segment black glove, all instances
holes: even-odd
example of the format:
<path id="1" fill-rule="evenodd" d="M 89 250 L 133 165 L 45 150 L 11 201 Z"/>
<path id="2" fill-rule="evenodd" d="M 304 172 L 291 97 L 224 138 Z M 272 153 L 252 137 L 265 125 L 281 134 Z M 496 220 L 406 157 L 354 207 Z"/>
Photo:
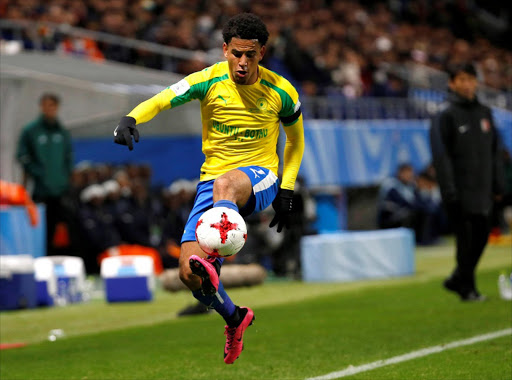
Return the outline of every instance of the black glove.
<path id="1" fill-rule="evenodd" d="M 121 145 L 127 145 L 130 151 L 133 149 L 132 135 L 135 142 L 139 142 L 139 133 L 136 127 L 136 121 L 133 117 L 127 116 L 123 116 L 120 121 L 118 125 L 114 131 L 114 142 Z"/>
<path id="2" fill-rule="evenodd" d="M 275 211 L 275 215 L 270 224 L 269 227 L 274 227 L 277 223 L 277 232 L 281 232 L 284 225 L 289 229 L 290 221 L 290 217 L 292 210 L 293 190 L 279 189 L 278 193 L 272 203 L 272 205 Z"/>

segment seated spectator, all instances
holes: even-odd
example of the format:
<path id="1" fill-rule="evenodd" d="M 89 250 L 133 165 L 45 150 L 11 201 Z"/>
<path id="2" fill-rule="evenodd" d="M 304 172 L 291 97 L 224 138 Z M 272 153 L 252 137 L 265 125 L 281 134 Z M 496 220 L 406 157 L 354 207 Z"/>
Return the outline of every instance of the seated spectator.
<path id="1" fill-rule="evenodd" d="M 419 244 L 429 244 L 433 243 L 442 235 L 448 232 L 448 222 L 447 217 L 442 206 L 441 195 L 436 179 L 430 174 L 428 170 L 423 170 L 418 176 L 416 181 L 417 185 L 418 203 L 418 224 L 416 228 L 416 239 Z"/>
<path id="2" fill-rule="evenodd" d="M 377 221 L 378 227 L 383 229 L 388 228 L 406 227 L 414 230 L 417 244 L 431 244 L 442 234 L 446 232 L 447 221 L 442 208 L 439 190 L 435 179 L 428 169 L 422 171 L 416 180 L 413 167 L 409 164 L 401 164 L 398 169 L 396 177 L 386 179 L 380 187 L 377 204 Z"/>
<path id="3" fill-rule="evenodd" d="M 165 268 L 177 267 L 180 253 L 181 237 L 182 237 L 185 225 L 187 219 L 183 217 L 182 207 L 184 206 L 182 203 L 182 199 L 176 190 L 176 186 L 172 187 L 172 185 L 162 191 L 162 204 L 163 208 L 161 230 L 161 245 L 160 250 L 162 253 L 163 263 Z"/>
<path id="4" fill-rule="evenodd" d="M 131 197 L 118 200 L 115 219 L 122 241 L 129 244 L 135 244 L 148 247 L 154 247 L 158 245 L 159 241 L 159 237 L 153 239 L 152 232 L 152 227 L 160 210 L 160 206 L 156 200 L 152 200 L 148 195 L 148 190 L 146 184 L 140 178 L 134 178 L 131 189 L 132 193 Z"/>
<path id="5" fill-rule="evenodd" d="M 377 223 L 380 228 L 390 228 L 403 227 L 414 228 L 416 217 L 416 213 L 418 206 L 418 201 L 416 189 L 414 181 L 414 168 L 409 164 L 402 164 L 398 169 L 396 176 L 385 180 L 380 187 L 378 198 L 377 213 Z"/>
<path id="6" fill-rule="evenodd" d="M 81 255 L 84 260 L 87 273 L 99 273 L 99 267 L 97 261 L 97 256 L 102 252 L 121 243 L 121 239 L 111 217 L 109 217 L 104 208 L 105 192 L 101 185 L 93 184 L 84 189 L 80 194 L 81 204 L 78 214 L 81 236 L 82 236 Z"/>

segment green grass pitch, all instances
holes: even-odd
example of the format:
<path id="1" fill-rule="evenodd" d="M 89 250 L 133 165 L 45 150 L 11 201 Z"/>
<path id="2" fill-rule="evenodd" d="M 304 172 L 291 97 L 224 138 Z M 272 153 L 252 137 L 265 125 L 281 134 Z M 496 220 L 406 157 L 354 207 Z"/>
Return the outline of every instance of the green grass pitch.
<path id="1" fill-rule="evenodd" d="M 223 364 L 223 320 L 215 314 L 177 319 L 175 312 L 193 301 L 188 292 L 173 293 L 157 292 L 152 303 L 108 304 L 101 300 L 66 307 L 0 313 L 0 343 L 25 342 L 26 347 L 0 351 L 0 379 L 301 379 L 318 376 L 421 349 L 512 327 L 512 303 L 499 299 L 496 281 L 500 272 L 512 270 L 511 247 L 488 247 L 479 266 L 478 279 L 480 290 L 489 296 L 488 302 L 477 304 L 463 303 L 441 288 L 441 280 L 453 267 L 453 247 L 451 241 L 440 246 L 416 249 L 417 273 L 413 276 L 395 279 L 331 284 L 310 284 L 298 282 L 268 282 L 259 287 L 232 289 L 228 291 L 235 302 L 253 307 L 257 319 L 244 336 L 245 350 L 233 366 Z M 348 379 L 512 379 L 512 336 L 507 336 L 352 375 Z M 48 331 L 55 328 L 62 328 L 67 336 L 54 342 L 46 341 Z"/>

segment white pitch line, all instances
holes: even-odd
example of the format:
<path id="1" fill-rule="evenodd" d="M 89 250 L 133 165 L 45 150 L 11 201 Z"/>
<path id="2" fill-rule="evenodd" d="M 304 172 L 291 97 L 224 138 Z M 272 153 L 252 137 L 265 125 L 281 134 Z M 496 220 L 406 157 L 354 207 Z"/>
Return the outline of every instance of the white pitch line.
<path id="1" fill-rule="evenodd" d="M 351 366 L 341 371 L 333 372 L 321 376 L 305 379 L 308 380 L 329 380 L 336 379 L 375 369 L 381 367 L 406 361 L 436 353 L 455 348 L 474 344 L 480 342 L 494 339 L 512 334 L 512 328 L 510 328 L 476 336 L 467 339 L 455 341 L 442 345 L 433 346 L 415 351 L 402 355 L 383 360 L 380 360 L 355 367 Z"/>

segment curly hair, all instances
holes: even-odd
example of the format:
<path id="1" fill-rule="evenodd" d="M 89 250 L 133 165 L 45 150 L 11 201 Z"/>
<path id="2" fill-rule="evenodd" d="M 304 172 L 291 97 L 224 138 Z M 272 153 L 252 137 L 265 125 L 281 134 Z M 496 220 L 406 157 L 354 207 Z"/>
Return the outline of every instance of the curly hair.
<path id="1" fill-rule="evenodd" d="M 269 35 L 269 33 L 266 26 L 258 16 L 250 13 L 241 13 L 229 19 L 225 25 L 222 32 L 225 43 L 228 45 L 232 38 L 246 39 L 248 40 L 257 39 L 261 46 L 266 45 Z"/>

